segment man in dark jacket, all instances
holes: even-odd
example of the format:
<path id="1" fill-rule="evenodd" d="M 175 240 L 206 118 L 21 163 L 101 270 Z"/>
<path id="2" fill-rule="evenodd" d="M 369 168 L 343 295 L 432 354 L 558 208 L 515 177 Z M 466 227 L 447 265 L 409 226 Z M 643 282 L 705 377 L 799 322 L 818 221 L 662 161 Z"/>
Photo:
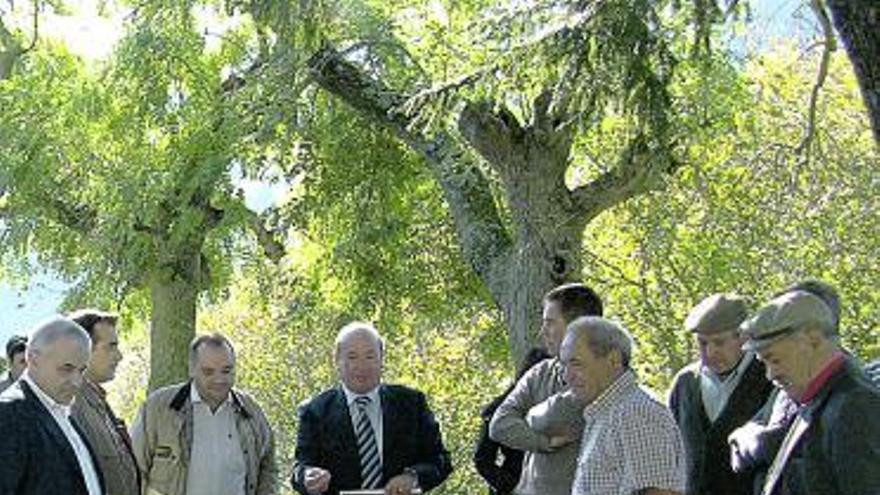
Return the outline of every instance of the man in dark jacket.
<path id="1" fill-rule="evenodd" d="M 388 495 L 410 495 L 416 488 L 427 491 L 442 483 L 452 471 L 450 455 L 443 445 L 439 427 L 421 392 L 403 386 L 380 383 L 384 351 L 382 340 L 374 327 L 367 323 L 353 322 L 343 328 L 337 336 L 334 357 L 341 384 L 321 393 L 299 408 L 299 425 L 292 479 L 293 488 L 303 495 L 336 494 L 342 490 L 381 489 Z"/>
<path id="2" fill-rule="evenodd" d="M 699 351 L 700 359 L 681 370 L 675 378 L 670 395 L 670 407 L 682 433 L 685 445 L 688 475 L 687 495 L 750 495 L 752 482 L 748 476 L 734 473 L 730 467 L 727 438 L 731 431 L 751 418 L 765 403 L 773 387 L 766 379 L 764 366 L 749 352 L 742 352 L 742 342 L 737 329 L 747 316 L 746 304 L 741 297 L 728 294 L 715 294 L 703 300 L 692 310 L 685 323 L 686 330 L 694 334 Z"/>
<path id="3" fill-rule="evenodd" d="M 30 336 L 26 352 L 27 368 L 21 378 L 0 396 L 0 495 L 102 495 L 104 491 L 102 475 L 91 446 L 70 416 L 70 405 L 82 382 L 82 376 L 90 357 L 90 340 L 88 334 L 73 321 L 63 318 L 55 318 L 40 324 Z"/>
<path id="4" fill-rule="evenodd" d="M 811 293 L 795 290 L 774 298 L 739 328 L 747 340 L 743 347 L 754 352 L 767 366 L 767 377 L 798 406 L 797 414 L 773 460 L 761 490 L 762 495 L 876 495 L 880 489 L 880 421 L 876 412 L 880 409 L 880 391 L 869 381 L 856 361 L 839 347 L 834 316 L 826 303 Z"/>
<path id="5" fill-rule="evenodd" d="M 6 356 L 9 369 L 7 373 L 7 377 L 0 382 L 0 393 L 10 387 L 21 375 L 24 371 L 26 367 L 25 355 L 27 338 L 21 336 L 15 335 L 8 340 L 6 346 Z"/>

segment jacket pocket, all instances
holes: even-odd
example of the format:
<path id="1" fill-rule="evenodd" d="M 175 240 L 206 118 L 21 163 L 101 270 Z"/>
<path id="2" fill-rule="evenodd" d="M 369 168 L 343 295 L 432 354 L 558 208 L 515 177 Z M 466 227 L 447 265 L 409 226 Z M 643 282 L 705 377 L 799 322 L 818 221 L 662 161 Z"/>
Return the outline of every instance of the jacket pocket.
<path id="1" fill-rule="evenodd" d="M 147 493 L 157 493 L 165 495 L 176 493 L 176 488 L 180 474 L 179 459 L 176 454 L 172 452 L 168 456 L 162 457 L 154 456 L 151 468 L 149 474 L 149 486 L 151 490 Z"/>

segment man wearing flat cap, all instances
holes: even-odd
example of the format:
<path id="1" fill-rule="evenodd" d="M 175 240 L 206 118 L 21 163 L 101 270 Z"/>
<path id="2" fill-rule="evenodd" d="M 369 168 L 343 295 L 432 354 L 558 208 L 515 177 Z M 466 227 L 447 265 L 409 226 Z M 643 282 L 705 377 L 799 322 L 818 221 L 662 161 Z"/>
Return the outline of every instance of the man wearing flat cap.
<path id="1" fill-rule="evenodd" d="M 674 380 L 668 404 L 684 437 L 688 477 L 687 495 L 750 495 L 752 491 L 751 477 L 735 473 L 730 468 L 727 436 L 737 427 L 752 418 L 767 400 L 773 387 L 765 378 L 765 368 L 752 353 L 742 351 L 743 341 L 737 329 L 747 316 L 747 308 L 743 299 L 733 294 L 715 294 L 701 301 L 691 312 L 685 322 L 685 329 L 694 335 L 699 352 L 699 360 L 682 369 Z"/>
<path id="2" fill-rule="evenodd" d="M 754 351 L 767 368 L 767 377 L 798 405 L 797 414 L 772 462 L 761 490 L 761 495 L 877 495 L 880 491 L 880 396 L 880 390 L 870 382 L 855 359 L 840 348 L 835 325 L 835 318 L 827 304 L 815 295 L 805 291 L 795 290 L 776 297 L 740 326 L 740 330 L 745 340 L 744 349 Z"/>

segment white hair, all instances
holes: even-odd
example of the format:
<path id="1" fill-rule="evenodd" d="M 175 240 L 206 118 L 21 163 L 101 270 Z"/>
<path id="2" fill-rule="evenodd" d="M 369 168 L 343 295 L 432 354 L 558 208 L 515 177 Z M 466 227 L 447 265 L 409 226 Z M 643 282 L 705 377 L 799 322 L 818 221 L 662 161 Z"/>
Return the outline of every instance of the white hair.
<path id="1" fill-rule="evenodd" d="M 586 338 L 586 344 L 594 355 L 603 357 L 613 350 L 618 350 L 621 355 L 622 364 L 625 368 L 629 367 L 634 345 L 633 340 L 629 333 L 621 324 L 601 317 L 591 316 L 585 316 L 576 319 L 568 325 L 567 329 L 576 338 Z"/>
<path id="2" fill-rule="evenodd" d="M 352 336 L 357 334 L 366 335 L 373 339 L 378 345 L 379 354 L 382 355 L 384 351 L 384 343 L 379 333 L 373 324 L 366 322 L 358 321 L 354 321 L 347 324 L 340 329 L 335 340 L 335 345 L 334 358 L 338 358 L 340 354 L 342 344 Z"/>

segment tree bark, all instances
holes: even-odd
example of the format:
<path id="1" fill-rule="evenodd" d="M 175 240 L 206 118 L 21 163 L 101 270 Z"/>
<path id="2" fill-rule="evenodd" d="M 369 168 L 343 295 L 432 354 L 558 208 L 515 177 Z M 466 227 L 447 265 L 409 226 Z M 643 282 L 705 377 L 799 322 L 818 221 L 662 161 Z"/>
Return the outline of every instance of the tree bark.
<path id="1" fill-rule="evenodd" d="M 875 0 L 828 0 L 827 4 L 835 27 L 845 47 L 857 78 L 868 113 L 875 141 L 880 147 L 880 4 Z"/>
<path id="2" fill-rule="evenodd" d="M 313 79 L 325 90 L 335 95 L 381 126 L 391 130 L 406 144 L 423 155 L 441 187 L 453 218 L 464 255 L 504 316 L 511 348 L 517 359 L 538 339 L 543 296 L 554 286 L 582 278 L 581 246 L 583 232 L 588 222 L 604 210 L 649 188 L 657 171 L 669 172 L 673 168 L 646 153 L 632 152 L 643 147 L 632 144 L 617 165 L 592 182 L 572 191 L 565 184 L 572 142 L 572 130 L 562 123 L 570 120 L 552 110 L 553 94 L 546 92 L 535 100 L 533 121 L 524 126 L 508 111 L 489 102 L 467 104 L 459 118 L 458 129 L 472 151 L 465 149 L 452 134 L 442 131 L 430 137 L 415 129 L 413 118 L 401 110 L 407 101 L 403 95 L 367 74 L 330 47 L 324 47 L 309 61 Z M 506 196 L 509 216 L 503 217 L 494 204 L 488 179 L 472 155 L 476 151 L 498 174 Z"/>
<path id="3" fill-rule="evenodd" d="M 188 345 L 195 335 L 197 301 L 199 289 L 200 253 L 196 252 L 173 256 L 170 263 L 156 269 L 151 274 L 149 281 L 152 308 L 150 320 L 150 367 L 149 390 L 151 391 L 163 386 L 182 381 L 188 376 Z"/>

